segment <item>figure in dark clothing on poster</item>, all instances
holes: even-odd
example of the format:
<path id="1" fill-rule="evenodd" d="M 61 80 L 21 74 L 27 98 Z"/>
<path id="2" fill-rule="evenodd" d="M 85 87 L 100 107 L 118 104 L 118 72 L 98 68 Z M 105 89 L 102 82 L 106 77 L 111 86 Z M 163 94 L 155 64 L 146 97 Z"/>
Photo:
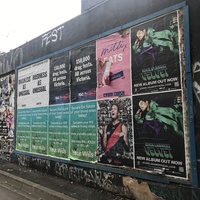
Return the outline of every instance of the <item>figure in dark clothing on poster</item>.
<path id="1" fill-rule="evenodd" d="M 103 146 L 105 153 L 103 157 L 103 162 L 106 163 L 116 165 L 123 165 L 123 159 L 122 157 L 124 153 L 129 151 L 128 132 L 127 128 L 123 123 L 122 124 L 118 118 L 119 116 L 119 108 L 117 104 L 113 104 L 111 107 L 111 120 L 112 120 L 109 124 L 104 127 L 104 130 L 102 134 L 103 138 Z"/>
<path id="2" fill-rule="evenodd" d="M 168 29 L 160 30 L 158 31 L 151 27 L 148 27 L 143 29 L 139 29 L 136 33 L 136 39 L 134 44 L 132 47 L 136 60 L 136 61 L 139 65 L 142 61 L 144 65 L 148 64 L 148 66 L 151 62 L 152 66 L 154 66 L 159 63 L 159 55 L 165 54 L 165 58 L 171 58 L 173 54 L 174 56 L 178 55 L 179 50 L 178 49 L 178 38 L 177 23 L 177 19 L 175 16 L 173 19 L 173 23 Z M 160 58 L 163 62 L 163 56 L 160 56 Z M 144 63 L 146 59 L 147 64 L 144 64 Z"/>
<path id="3" fill-rule="evenodd" d="M 152 100 L 151 101 L 147 100 L 140 100 L 139 103 L 139 108 L 134 117 L 137 123 L 138 124 L 142 125 L 140 131 L 141 135 L 148 131 L 144 130 L 148 127 L 149 128 L 154 132 L 155 137 L 159 137 L 163 135 L 160 134 L 167 132 L 168 130 L 172 130 L 174 133 L 183 137 L 183 119 L 182 112 L 181 97 L 177 97 L 177 99 L 173 107 L 162 107 L 158 105 L 159 104 Z"/>
<path id="4" fill-rule="evenodd" d="M 152 100 L 146 100 L 144 99 L 139 101 L 139 108 L 134 116 L 135 120 L 135 140 L 136 146 L 146 142 L 151 142 L 159 144 L 167 144 L 170 146 L 172 158 L 179 160 L 184 160 L 184 131 L 183 124 L 182 103 L 182 99 L 179 95 L 175 101 L 174 105 L 170 107 L 171 106 L 164 107 L 159 105 L 156 101 Z"/>

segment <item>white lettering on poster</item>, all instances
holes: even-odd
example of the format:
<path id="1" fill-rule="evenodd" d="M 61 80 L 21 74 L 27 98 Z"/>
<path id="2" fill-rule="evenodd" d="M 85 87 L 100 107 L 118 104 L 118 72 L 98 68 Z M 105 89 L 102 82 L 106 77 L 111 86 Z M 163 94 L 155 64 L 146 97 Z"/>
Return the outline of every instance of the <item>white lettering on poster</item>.
<path id="1" fill-rule="evenodd" d="M 55 66 L 54 67 L 54 71 L 52 75 L 53 77 L 53 79 L 52 79 L 54 87 L 63 86 L 67 85 L 66 84 L 67 76 L 67 72 L 65 63 Z"/>
<path id="2" fill-rule="evenodd" d="M 86 81 L 91 80 L 91 78 L 90 74 L 92 73 L 92 69 L 91 69 L 93 66 L 93 64 L 92 64 L 90 55 L 88 55 L 81 58 L 78 58 L 76 61 L 76 66 L 74 68 L 74 75 L 76 78 L 76 82 L 82 82 Z"/>

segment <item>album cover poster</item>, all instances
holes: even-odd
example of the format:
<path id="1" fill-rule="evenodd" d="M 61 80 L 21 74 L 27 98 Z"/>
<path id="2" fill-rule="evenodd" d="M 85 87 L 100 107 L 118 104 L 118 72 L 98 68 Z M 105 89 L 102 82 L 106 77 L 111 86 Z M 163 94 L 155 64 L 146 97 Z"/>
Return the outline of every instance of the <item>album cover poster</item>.
<path id="1" fill-rule="evenodd" d="M 151 170 L 155 172 L 161 172 L 170 175 L 182 177 L 186 177 L 185 149 L 184 140 L 185 136 L 183 120 L 183 106 L 182 95 L 180 91 L 176 92 L 162 93 L 159 94 L 143 95 L 133 97 L 134 129 L 135 153 L 135 167 L 140 169 Z"/>
<path id="2" fill-rule="evenodd" d="M 155 92 L 172 90 L 181 89 L 180 73 L 180 69 L 179 56 L 180 52 L 179 45 L 179 17 L 176 12 L 168 14 L 136 26 L 131 29 L 131 39 L 132 61 L 132 76 L 133 94 L 139 94 L 151 92 Z"/>

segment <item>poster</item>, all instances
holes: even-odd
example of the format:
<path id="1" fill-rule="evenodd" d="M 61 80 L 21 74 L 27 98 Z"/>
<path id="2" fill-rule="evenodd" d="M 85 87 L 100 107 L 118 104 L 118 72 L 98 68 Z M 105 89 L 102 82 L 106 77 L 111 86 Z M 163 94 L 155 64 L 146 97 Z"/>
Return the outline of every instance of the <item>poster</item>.
<path id="1" fill-rule="evenodd" d="M 17 113 L 17 127 L 16 144 L 16 149 L 19 150 L 30 152 L 30 147 L 31 129 L 31 110 L 30 108 L 24 109 L 19 109 Z"/>
<path id="2" fill-rule="evenodd" d="M 131 63 L 130 36 L 129 30 L 126 30 L 120 33 L 115 33 L 106 37 L 100 39 L 96 41 L 96 45 L 97 69 L 97 98 L 99 99 L 119 97 L 126 96 L 131 96 L 131 75 L 130 71 L 131 67 Z"/>
<path id="3" fill-rule="evenodd" d="M 134 150 L 133 145 L 133 140 L 132 117 L 132 102 L 131 98 L 117 98 L 115 99 L 110 99 L 102 100 L 98 101 L 98 146 L 97 153 L 100 163 L 108 164 L 112 165 L 121 166 L 126 166 L 133 167 L 133 154 Z"/>
<path id="4" fill-rule="evenodd" d="M 32 91 L 32 96 L 31 103 L 32 101 L 31 107 L 42 106 L 48 106 L 49 104 L 49 67 L 50 63 L 49 59 L 48 59 L 32 65 L 32 77 L 31 82 L 32 88 L 31 93 Z"/>
<path id="5" fill-rule="evenodd" d="M 69 158 L 69 104 L 61 104 L 63 105 L 59 105 L 51 106 L 49 108 L 49 115 L 48 134 L 48 154 L 52 156 L 64 158 Z"/>
<path id="6" fill-rule="evenodd" d="M 49 59 L 42 61 L 18 70 L 18 91 L 17 95 L 18 101 L 18 109 L 21 108 L 29 108 L 39 106 L 45 106 L 49 105 Z"/>
<path id="7" fill-rule="evenodd" d="M 184 142 L 184 133 L 183 112 L 183 108 L 182 95 L 180 91 L 175 91 L 177 92 L 172 92 L 137 96 L 133 97 L 134 126 L 135 155 L 135 167 L 140 169 L 151 170 L 155 172 L 159 172 L 163 171 L 164 174 L 169 175 L 182 177 L 186 177 L 185 149 Z"/>
<path id="8" fill-rule="evenodd" d="M 95 100 L 96 98 L 96 63 L 95 42 L 91 42 L 87 44 L 71 51 L 71 66 L 72 74 L 71 95 L 71 102 L 77 102 L 91 100 Z"/>
<path id="9" fill-rule="evenodd" d="M 50 89 L 49 93 L 50 93 L 49 101 L 49 105 L 56 104 L 69 103 L 70 99 L 69 88 L 69 79 L 70 75 L 69 70 L 69 52 L 51 58 L 50 65 Z"/>
<path id="10" fill-rule="evenodd" d="M 97 159 L 96 155 L 97 143 L 97 110 L 96 101 L 89 101 L 91 102 L 87 102 L 71 104 L 70 109 L 70 159 L 73 159 L 87 161 L 96 161 Z"/>
<path id="11" fill-rule="evenodd" d="M 164 16 L 157 18 L 145 23 L 136 26 L 131 29 L 131 38 L 132 60 L 132 78 L 133 94 L 139 94 L 151 92 L 155 92 L 172 90 L 181 89 L 180 73 L 179 52 L 180 54 L 179 45 L 179 22 L 178 24 L 179 17 L 176 12 Z"/>
<path id="12" fill-rule="evenodd" d="M 17 139 L 16 144 L 17 148 L 21 149 L 26 150 L 30 149 L 30 152 L 33 152 L 43 154 L 47 154 L 47 129 L 49 97 L 49 67 L 50 63 L 49 59 L 47 59 L 42 61 L 28 66 L 24 68 L 18 70 L 18 79 L 17 104 L 18 108 L 17 113 L 18 117 L 17 128 Z M 26 130 L 28 125 L 30 129 Z M 24 144 L 21 143 L 24 142 Z"/>
<path id="13" fill-rule="evenodd" d="M 15 90 L 14 86 L 15 82 L 15 75 L 13 74 L 11 74 L 0 78 L 0 136 L 5 137 L 3 136 L 8 137 L 13 139 L 14 135 L 14 100 Z"/>
<path id="14" fill-rule="evenodd" d="M 18 74 L 17 91 L 17 107 L 18 109 L 23 108 L 30 108 L 32 103 L 31 98 L 32 100 L 32 84 L 31 86 L 32 80 L 32 67 L 31 65 L 24 68 L 18 70 Z"/>
<path id="15" fill-rule="evenodd" d="M 47 134 L 48 129 L 47 125 L 48 119 L 48 107 L 35 107 L 37 108 L 32 108 L 31 128 L 31 152 L 42 154 L 47 154 Z"/>

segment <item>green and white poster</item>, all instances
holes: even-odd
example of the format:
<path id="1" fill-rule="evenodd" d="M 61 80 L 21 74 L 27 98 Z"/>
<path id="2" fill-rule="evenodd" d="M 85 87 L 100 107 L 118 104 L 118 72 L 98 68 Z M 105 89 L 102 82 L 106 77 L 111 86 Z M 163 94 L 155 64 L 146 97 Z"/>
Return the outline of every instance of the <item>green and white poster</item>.
<path id="1" fill-rule="evenodd" d="M 49 107 L 49 126 L 48 124 L 49 130 L 49 134 L 48 153 L 49 155 L 64 158 L 68 158 L 69 156 L 69 104 L 61 104 L 63 105 L 58 105 Z"/>
<path id="2" fill-rule="evenodd" d="M 47 154 L 47 144 L 48 130 L 47 123 L 48 119 L 49 89 L 49 67 L 50 63 L 49 59 L 47 59 L 42 61 L 28 66 L 19 70 L 18 73 L 18 84 L 17 99 L 18 97 L 17 105 L 18 111 L 17 109 L 17 113 L 18 119 L 17 120 L 16 149 L 21 150 L 28 151 L 41 154 Z"/>
<path id="3" fill-rule="evenodd" d="M 29 151 L 30 151 L 30 144 L 31 126 L 31 109 L 20 109 L 19 111 L 18 109 L 17 124 L 17 130 L 16 143 L 16 147 L 18 150 Z"/>
<path id="4" fill-rule="evenodd" d="M 32 108 L 32 121 L 31 126 L 32 130 L 31 133 L 31 152 L 33 152 L 43 154 L 47 154 L 47 132 L 48 126 L 47 128 L 48 111 L 48 107 L 39 107 L 37 108 Z"/>
<path id="5" fill-rule="evenodd" d="M 71 117 L 70 124 L 70 157 L 71 159 L 89 161 L 96 161 L 97 159 L 96 155 L 97 143 L 97 108 L 96 101 L 91 102 L 79 103 L 71 104 L 70 111 L 70 119 Z"/>

